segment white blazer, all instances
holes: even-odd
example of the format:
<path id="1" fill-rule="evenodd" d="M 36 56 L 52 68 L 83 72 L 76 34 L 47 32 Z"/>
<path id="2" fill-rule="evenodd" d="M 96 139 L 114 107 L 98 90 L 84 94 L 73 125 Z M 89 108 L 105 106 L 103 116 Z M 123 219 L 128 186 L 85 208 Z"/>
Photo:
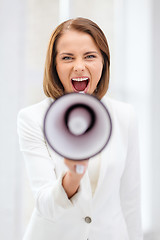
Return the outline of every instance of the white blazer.
<path id="1" fill-rule="evenodd" d="M 43 130 L 43 122 L 46 111 L 53 100 L 49 97 L 39 103 L 21 110 L 18 115 L 18 129 L 20 148 L 23 153 L 28 174 L 35 201 L 35 207 L 25 234 L 23 240 L 114 240 L 142 240 L 141 216 L 140 201 L 140 171 L 138 141 L 137 125 L 132 107 L 128 104 L 116 101 L 107 97 L 102 100 L 108 109 L 111 116 L 113 127 L 112 135 L 108 145 L 101 153 L 101 161 L 100 172 L 97 186 L 94 195 L 92 194 L 89 177 L 87 171 L 82 179 L 78 192 L 69 200 L 62 186 L 62 179 L 67 169 L 63 162 L 63 158 L 56 154 L 47 143 L 44 137 Z"/>

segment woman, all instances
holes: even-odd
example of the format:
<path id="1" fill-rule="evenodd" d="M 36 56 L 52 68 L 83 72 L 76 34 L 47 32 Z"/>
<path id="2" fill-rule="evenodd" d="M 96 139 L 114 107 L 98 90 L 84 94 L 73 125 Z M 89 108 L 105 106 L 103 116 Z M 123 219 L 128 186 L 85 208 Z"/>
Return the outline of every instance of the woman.
<path id="1" fill-rule="evenodd" d="M 23 153 L 29 178 L 35 199 L 35 208 L 23 240 L 76 240 L 100 240 L 104 239 L 117 240 L 142 240 L 140 209 L 140 187 L 138 141 L 137 129 L 134 111 L 130 105 L 113 100 L 106 95 L 103 100 L 109 110 L 112 120 L 113 127 L 112 136 L 106 148 L 99 154 L 91 159 L 82 161 L 79 163 L 84 166 L 84 171 L 80 174 L 76 172 L 75 166 L 80 162 L 64 159 L 56 154 L 46 142 L 43 132 L 43 122 L 46 111 L 53 101 L 66 93 L 75 92 L 82 92 L 94 95 L 99 99 L 103 97 L 107 91 L 109 82 L 109 73 L 110 57 L 107 41 L 102 31 L 95 23 L 90 20 L 82 18 L 69 20 L 59 25 L 53 33 L 50 40 L 45 64 L 44 83 L 44 91 L 47 97 L 46 99 L 39 103 L 21 110 L 18 116 L 18 128 L 20 147 Z"/>

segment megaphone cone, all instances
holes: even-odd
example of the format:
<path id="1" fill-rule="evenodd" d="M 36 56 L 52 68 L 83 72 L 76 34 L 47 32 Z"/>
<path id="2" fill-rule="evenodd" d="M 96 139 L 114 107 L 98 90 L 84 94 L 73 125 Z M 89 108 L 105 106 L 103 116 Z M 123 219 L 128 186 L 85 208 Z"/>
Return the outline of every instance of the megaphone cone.
<path id="1" fill-rule="evenodd" d="M 63 157 L 68 159 L 75 160 L 81 160 L 88 159 L 94 156 L 100 152 L 107 144 L 110 138 L 112 130 L 111 118 L 109 113 L 105 106 L 98 99 L 91 95 L 88 94 L 70 93 L 59 98 L 53 102 L 47 111 L 44 120 L 44 133 L 47 141 L 53 150 Z"/>

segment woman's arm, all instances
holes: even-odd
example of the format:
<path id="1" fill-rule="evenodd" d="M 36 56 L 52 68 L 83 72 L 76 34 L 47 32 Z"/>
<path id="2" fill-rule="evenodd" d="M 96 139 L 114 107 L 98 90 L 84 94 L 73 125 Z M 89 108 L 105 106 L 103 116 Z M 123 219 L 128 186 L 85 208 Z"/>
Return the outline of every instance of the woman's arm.
<path id="1" fill-rule="evenodd" d="M 37 119 L 42 116 L 36 116 L 34 109 L 26 108 L 28 109 L 21 110 L 18 116 L 18 131 L 20 147 L 24 157 L 26 168 L 28 174 L 31 187 L 34 195 L 35 201 L 35 206 L 38 210 L 39 214 L 46 218 L 54 220 L 62 214 L 66 209 L 74 207 L 74 198 L 79 196 L 80 192 L 76 193 L 80 183 L 80 179 L 83 176 L 78 176 L 75 182 L 74 189 L 72 189 L 70 184 L 75 176 L 68 171 L 67 173 L 62 171 L 62 172 L 58 178 L 55 171 L 55 165 L 54 160 L 56 159 L 51 159 L 44 137 L 43 130 L 39 124 Z M 70 198 L 69 200 L 68 195 Z"/>
<path id="2" fill-rule="evenodd" d="M 121 179 L 120 191 L 121 203 L 128 230 L 129 238 L 131 240 L 142 240 L 142 236 L 141 215 L 141 210 L 140 193 L 141 195 L 140 188 L 140 171 L 139 150 L 138 131 L 137 122 L 135 117 L 135 113 L 132 109 L 130 115 L 130 120 L 128 132 L 128 147 L 124 172 Z"/>

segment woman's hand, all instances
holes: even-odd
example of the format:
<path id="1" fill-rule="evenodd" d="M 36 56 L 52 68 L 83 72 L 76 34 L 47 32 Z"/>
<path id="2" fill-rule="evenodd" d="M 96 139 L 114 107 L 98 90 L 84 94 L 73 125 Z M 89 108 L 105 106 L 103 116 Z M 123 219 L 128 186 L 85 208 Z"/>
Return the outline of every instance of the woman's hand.
<path id="1" fill-rule="evenodd" d="M 70 160 L 68 159 L 64 159 L 64 162 L 68 168 L 68 171 L 64 177 L 62 181 L 62 185 L 68 196 L 68 198 L 71 198 L 77 191 L 79 187 L 80 183 L 81 180 L 85 173 L 87 169 L 89 160 L 77 161 Z"/>

